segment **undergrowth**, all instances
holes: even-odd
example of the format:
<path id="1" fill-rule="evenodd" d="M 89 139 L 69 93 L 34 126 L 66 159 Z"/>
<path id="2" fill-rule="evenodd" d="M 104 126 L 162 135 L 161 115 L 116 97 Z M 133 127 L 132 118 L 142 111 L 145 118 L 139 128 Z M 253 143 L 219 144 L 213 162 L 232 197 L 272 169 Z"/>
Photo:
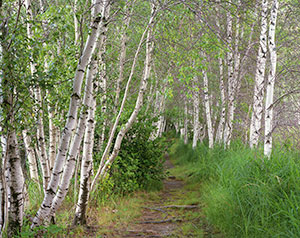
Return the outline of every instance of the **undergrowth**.
<path id="1" fill-rule="evenodd" d="M 265 158 L 260 150 L 251 150 L 240 142 L 237 141 L 232 144 L 230 149 L 224 150 L 222 146 L 215 146 L 213 149 L 209 150 L 206 144 L 202 144 L 193 150 L 190 145 L 184 145 L 182 141 L 179 141 L 171 147 L 171 158 L 175 159 L 174 163 L 178 165 L 175 169 L 177 174 L 187 179 L 187 184 L 201 183 L 202 194 L 199 200 L 203 206 L 203 210 L 209 222 L 220 230 L 228 237 L 247 238 L 272 237 L 300 237 L 300 215 L 299 211 L 300 199 L 300 183 L 298 182 L 300 174 L 299 152 L 290 150 L 274 149 L 272 156 L 269 160 Z"/>

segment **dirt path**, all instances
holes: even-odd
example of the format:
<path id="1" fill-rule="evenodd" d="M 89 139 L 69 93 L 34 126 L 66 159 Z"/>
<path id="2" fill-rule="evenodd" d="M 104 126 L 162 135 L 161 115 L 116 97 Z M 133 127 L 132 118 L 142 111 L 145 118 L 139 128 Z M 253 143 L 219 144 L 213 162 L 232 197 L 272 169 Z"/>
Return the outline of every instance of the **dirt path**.
<path id="1" fill-rule="evenodd" d="M 196 183 L 186 184 L 180 178 L 181 175 L 177 174 L 176 170 L 170 160 L 166 157 L 165 169 L 171 171 L 163 183 L 163 189 L 157 192 L 138 192 L 112 203 L 110 206 L 102 207 L 98 210 L 93 210 L 94 214 L 90 217 L 89 222 L 90 226 L 86 229 L 84 237 L 110 238 L 159 237 L 166 237 L 183 238 L 187 237 L 210 238 L 222 238 L 223 236 L 208 225 L 201 209 L 201 184 Z"/>
<path id="2" fill-rule="evenodd" d="M 203 224 L 199 220 L 200 209 L 199 204 L 182 204 L 181 196 L 186 196 L 188 192 L 184 187 L 184 183 L 174 176 L 169 176 L 164 182 L 164 188 L 158 193 L 158 198 L 148 201 L 142 209 L 142 214 L 138 219 L 134 221 L 134 224 L 130 224 L 122 237 L 126 238 L 141 237 L 217 237 L 209 235 L 213 233 Z M 167 170 L 173 167 L 171 160 L 167 160 L 165 166 Z"/>

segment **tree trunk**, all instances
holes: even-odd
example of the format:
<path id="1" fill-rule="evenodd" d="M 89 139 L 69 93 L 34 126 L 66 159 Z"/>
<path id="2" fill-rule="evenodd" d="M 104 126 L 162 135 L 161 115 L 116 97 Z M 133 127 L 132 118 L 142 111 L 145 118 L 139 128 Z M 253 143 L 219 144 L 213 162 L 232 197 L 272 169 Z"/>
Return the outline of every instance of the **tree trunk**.
<path id="1" fill-rule="evenodd" d="M 92 83 L 97 81 L 98 65 L 98 58 L 101 59 L 103 54 L 102 50 L 99 55 L 95 53 L 91 61 L 90 66 L 88 69 L 85 89 L 84 102 L 83 101 L 84 108 L 81 114 L 78 125 L 77 130 L 70 147 L 69 156 L 66 163 L 64 167 L 62 178 L 58 191 L 52 203 L 50 217 L 53 216 L 56 211 L 60 206 L 66 195 L 75 169 L 76 161 L 77 156 L 84 132 L 91 133 L 91 129 L 94 136 L 94 130 L 90 127 L 94 127 L 94 115 L 95 111 L 96 103 L 94 103 L 94 94 L 95 86 L 98 84 Z M 104 17 L 103 24 L 103 30 L 101 34 L 101 37 L 97 44 L 96 49 L 98 50 L 103 47 L 104 40 L 107 29 L 106 19 L 108 19 L 109 11 L 109 6 L 103 5 L 102 13 Z M 90 135 L 84 140 L 83 156 L 91 156 L 92 148 L 88 148 L 88 152 L 86 152 L 86 145 L 94 144 L 94 137 L 91 138 Z M 93 116 L 88 117 L 89 113 L 93 113 Z M 84 163 L 85 159 L 84 157 L 81 162 Z M 88 128 L 85 127 L 88 125 Z M 89 159 L 92 160 L 92 157 Z M 88 155 L 85 153 L 89 153 Z"/>
<path id="2" fill-rule="evenodd" d="M 204 100 L 204 104 L 206 113 L 207 129 L 209 141 L 209 148 L 213 148 L 214 141 L 213 140 L 213 132 L 211 116 L 211 112 L 209 100 L 208 87 L 208 81 L 207 74 L 205 70 L 202 70 L 203 78 L 203 82 L 204 82 L 203 86 Z"/>
<path id="3" fill-rule="evenodd" d="M 66 125 L 62 133 L 61 140 L 50 181 L 43 201 L 34 219 L 31 228 L 41 225 L 46 216 L 48 216 L 50 211 L 51 205 L 57 189 L 59 181 L 60 174 L 62 173 L 62 170 L 69 146 L 69 142 L 73 131 L 74 131 L 76 123 L 77 113 L 79 107 L 81 88 L 83 79 L 85 72 L 86 66 L 90 63 L 91 58 L 95 51 L 97 39 L 98 39 L 102 29 L 103 17 L 97 16 L 101 11 L 95 10 L 99 4 L 100 5 L 103 1 L 96 0 L 94 4 L 91 27 L 91 32 L 88 37 L 86 44 L 81 57 L 79 60 L 74 79 L 73 84 L 73 91 L 71 97 L 69 110 Z"/>
<path id="4" fill-rule="evenodd" d="M 220 80 L 219 85 L 220 89 L 221 101 L 221 110 L 220 119 L 218 127 L 216 134 L 216 141 L 217 143 L 221 143 L 223 138 L 225 122 L 226 113 L 225 90 L 223 73 L 223 61 L 221 57 L 219 57 L 219 70 L 220 74 L 219 76 Z"/>
<path id="5" fill-rule="evenodd" d="M 90 185 L 89 183 L 92 171 L 93 153 L 94 138 L 95 122 L 96 98 L 96 94 L 94 94 L 91 102 L 91 106 L 89 109 L 87 122 L 88 122 L 85 133 L 82 162 L 81 165 L 80 188 L 79 192 L 78 201 L 76 207 L 75 215 L 73 223 L 75 225 L 82 224 L 86 224 L 86 217 L 85 217 L 89 191 L 90 189 Z M 97 79 L 94 77 L 94 84 L 93 88 L 96 93 L 98 86 Z"/>
<path id="6" fill-rule="evenodd" d="M 264 149 L 264 155 L 270 158 L 272 150 L 272 136 L 273 126 L 272 128 L 273 122 L 273 105 L 274 89 L 276 74 L 277 55 L 275 38 L 276 24 L 278 9 L 278 2 L 277 0 L 273 0 L 273 3 L 271 11 L 271 16 L 269 28 L 269 44 L 270 58 L 271 64 L 270 71 L 268 77 L 267 87 L 266 94 L 265 117 L 265 130 Z"/>
<path id="7" fill-rule="evenodd" d="M 23 223 L 24 197 L 23 190 L 24 192 L 24 179 L 22 170 L 21 165 L 21 159 L 19 154 L 16 134 L 13 129 L 9 129 L 8 137 L 7 142 L 7 164 L 9 172 L 9 179 L 7 183 L 10 191 L 10 195 L 9 200 L 10 206 L 8 216 L 8 227 L 7 229 L 8 237 L 12 237 L 20 232 Z"/>
<path id="8" fill-rule="evenodd" d="M 37 124 L 37 138 L 39 151 L 42 170 L 43 178 L 43 182 L 44 192 L 46 192 L 46 189 L 48 185 L 50 177 L 49 162 L 47 157 L 45 139 L 44 134 L 43 115 L 42 104 L 41 95 L 41 91 L 39 85 L 36 85 L 35 89 L 34 90 L 35 99 L 37 104 L 36 108 Z M 31 0 L 25 0 L 25 4 L 27 16 L 28 16 L 27 29 L 27 33 L 29 40 L 33 37 L 31 20 L 32 21 L 33 20 L 33 16 L 31 6 Z M 31 76 L 33 77 L 36 72 L 36 68 L 32 56 L 31 57 L 31 61 L 30 65 L 31 71 Z M 31 49 L 30 45 L 28 49 Z"/>
<path id="9" fill-rule="evenodd" d="M 116 118 L 113 126 L 105 149 L 102 155 L 101 161 L 97 172 L 92 184 L 92 188 L 94 183 L 97 180 L 100 175 L 102 169 L 105 165 L 105 164 L 108 159 L 108 157 L 112 142 L 114 138 L 115 132 L 121 116 L 124 109 L 125 103 L 127 99 L 127 96 L 129 92 L 129 88 L 131 81 L 133 77 L 135 67 L 138 56 L 139 53 L 145 36 L 147 32 L 149 32 L 152 26 L 156 13 L 154 12 L 150 18 L 149 22 L 141 37 L 140 41 L 135 54 L 132 65 L 130 74 L 127 83 L 123 97 L 123 99 L 120 107 L 119 112 Z M 145 76 L 145 71 L 144 74 Z M 121 140 L 122 141 L 123 137 Z"/>
<path id="10" fill-rule="evenodd" d="M 255 84 L 253 102 L 253 110 L 251 119 L 250 130 L 250 147 L 252 148 L 257 146 L 259 141 L 261 126 L 261 121 L 263 110 L 264 87 L 265 79 L 264 81 L 265 73 L 265 69 L 267 53 L 267 22 L 268 0 L 262 0 L 261 24 L 260 40 L 260 44 L 257 59 L 257 65 L 255 77 Z"/>
<path id="11" fill-rule="evenodd" d="M 126 56 L 126 45 L 128 40 L 127 33 L 127 27 L 128 29 L 130 23 L 131 17 L 130 7 L 128 5 L 129 0 L 126 0 L 125 7 L 124 11 L 125 13 L 123 20 L 124 23 L 123 23 L 121 31 L 121 44 L 119 62 L 119 76 L 116 83 L 116 94 L 115 101 L 114 106 L 115 104 L 114 110 L 116 114 L 117 111 L 118 106 L 119 108 L 119 101 L 121 89 L 121 83 L 123 82 L 124 78 L 124 71 Z M 133 10 L 133 5 L 132 8 Z"/>
<path id="12" fill-rule="evenodd" d="M 230 99 L 232 100 L 229 95 L 232 95 L 231 91 L 233 82 L 233 55 L 231 46 L 232 44 L 232 17 L 230 12 L 228 9 L 227 16 L 227 42 L 229 47 L 227 55 L 227 60 L 228 80 L 228 107 L 229 109 Z M 228 121 L 226 121 L 224 133 L 224 145 L 227 145 L 227 143 L 230 131 L 229 127 L 230 125 Z"/>
<path id="13" fill-rule="evenodd" d="M 188 105 L 186 95 L 184 95 L 184 144 L 188 144 Z"/>
<path id="14" fill-rule="evenodd" d="M 109 158 L 105 161 L 107 155 L 103 156 L 99 167 L 96 175 L 93 181 L 91 187 L 92 191 L 95 185 L 98 180 L 98 178 L 103 176 L 106 172 L 109 166 L 114 160 L 118 154 L 120 149 L 123 138 L 134 122 L 143 104 L 143 97 L 146 90 L 148 80 L 150 75 L 152 59 L 153 44 L 151 36 L 152 36 L 152 29 L 154 21 L 156 14 L 156 8 L 154 4 L 152 4 L 152 12 L 149 21 L 148 25 L 141 38 L 141 40 L 136 53 L 136 56 L 138 52 L 144 37 L 144 35 L 148 30 L 146 41 L 146 54 L 144 70 L 143 77 L 140 88 L 135 107 L 130 117 L 125 125 L 121 127 L 116 139 L 113 150 Z M 131 80 L 132 75 L 135 64 L 136 58 L 135 56 L 132 69 L 130 77 L 127 83 Z M 125 102 L 123 97 L 123 100 L 120 111 L 124 106 Z M 111 147 L 109 144 L 106 149 Z M 124 98 L 126 95 L 126 89 L 125 92 Z M 116 122 L 114 126 L 116 126 Z"/>
<path id="15" fill-rule="evenodd" d="M 57 134 L 58 132 L 53 120 L 54 120 L 55 114 L 56 109 L 55 108 L 48 105 L 49 124 L 49 166 L 50 172 L 52 172 L 55 161 L 56 155 Z"/>
<path id="16" fill-rule="evenodd" d="M 239 10 L 241 2 L 239 0 L 237 4 L 237 15 L 235 37 L 234 58 L 234 62 L 232 62 L 232 52 L 228 56 L 228 102 L 227 121 L 224 134 L 224 145 L 229 146 L 231 141 L 233 126 L 234 115 L 235 111 L 236 97 L 238 93 L 239 84 L 238 79 L 239 81 L 240 58 L 239 46 L 240 30 L 240 15 Z M 228 19 L 227 26 L 227 37 L 231 45 L 232 39 L 232 19 L 231 14 L 232 13 L 228 12 L 227 19 Z M 231 47 L 230 51 L 233 49 Z"/>
<path id="17" fill-rule="evenodd" d="M 26 129 L 22 131 L 24 141 L 25 151 L 26 149 L 26 154 L 28 159 L 29 165 L 30 178 L 33 180 L 38 183 L 39 182 L 39 178 L 38 174 L 36 158 L 35 156 L 34 149 L 31 144 L 31 139 L 29 134 Z"/>
<path id="18" fill-rule="evenodd" d="M 193 97 L 193 107 L 194 111 L 193 116 L 194 123 L 193 124 L 193 142 L 192 146 L 194 150 L 195 149 L 197 145 L 197 143 L 199 139 L 199 130 L 200 126 L 199 119 L 199 109 L 200 105 L 199 98 L 199 86 L 198 77 L 194 77 Z"/>

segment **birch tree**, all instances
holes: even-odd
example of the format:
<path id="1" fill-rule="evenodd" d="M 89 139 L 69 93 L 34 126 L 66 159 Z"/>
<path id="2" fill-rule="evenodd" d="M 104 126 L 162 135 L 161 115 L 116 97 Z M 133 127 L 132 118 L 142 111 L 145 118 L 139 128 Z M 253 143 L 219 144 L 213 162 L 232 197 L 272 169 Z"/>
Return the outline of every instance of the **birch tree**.
<path id="1" fill-rule="evenodd" d="M 276 71 L 277 57 L 275 37 L 278 8 L 278 1 L 274 0 L 272 5 L 270 22 L 269 27 L 269 34 L 268 38 L 269 44 L 270 59 L 271 65 L 268 77 L 266 92 L 265 116 L 265 127 L 264 150 L 264 154 L 268 157 L 270 157 L 272 149 L 272 142 L 273 120 L 273 104 L 274 88 L 276 76 Z"/>
<path id="2" fill-rule="evenodd" d="M 226 25 L 227 23 L 227 30 L 226 34 L 227 39 L 227 43 L 230 48 L 227 54 L 227 60 L 226 58 L 227 64 L 228 86 L 228 108 L 232 104 L 234 99 L 233 96 L 232 90 L 233 80 L 233 57 L 232 48 L 230 47 L 232 44 L 232 17 L 230 11 L 228 11 L 227 14 L 226 18 L 227 20 Z M 232 126 L 231 122 L 227 120 L 225 125 L 224 136 L 224 145 L 227 145 L 228 140 L 230 136 L 231 129 L 230 127 Z M 227 110 L 227 119 L 228 117 L 229 112 Z"/>
<path id="3" fill-rule="evenodd" d="M 211 115 L 211 111 L 209 99 L 208 84 L 207 72 L 203 69 L 202 71 L 203 77 L 203 84 L 204 102 L 205 110 L 207 126 L 207 129 L 209 141 L 209 148 L 213 148 L 214 143 L 213 136 L 213 131 Z"/>
<path id="4" fill-rule="evenodd" d="M 224 69 L 223 64 L 223 60 L 221 56 L 221 54 L 218 59 L 219 67 L 219 84 L 220 94 L 221 106 L 221 110 L 219 124 L 217 130 L 215 139 L 217 143 L 221 143 L 223 138 L 224 132 L 225 123 L 226 111 L 225 91 L 224 77 L 223 73 Z M 221 27 L 219 19 L 221 18 L 220 6 L 220 2 L 218 1 L 217 13 L 216 20 L 216 24 L 219 30 L 221 30 Z"/>
<path id="5" fill-rule="evenodd" d="M 44 129 L 43 121 L 42 117 L 43 113 L 42 107 L 41 90 L 39 86 L 40 85 L 36 85 L 35 89 L 33 89 L 34 93 L 34 96 L 37 104 L 35 108 L 36 108 L 37 122 L 37 136 L 38 146 L 42 170 L 44 191 L 46 191 L 47 185 L 48 185 L 50 176 L 49 163 L 47 156 L 45 140 Z M 27 29 L 27 34 L 29 39 L 33 39 L 32 27 L 33 15 L 31 7 L 31 0 L 25 0 L 25 4 L 27 16 L 28 16 Z M 33 78 L 36 71 L 36 66 L 33 57 L 31 56 L 30 68 L 31 70 L 31 75 Z M 31 48 L 29 45 L 29 49 L 31 50 Z"/>
<path id="6" fill-rule="evenodd" d="M 261 23 L 261 27 L 259 47 L 257 59 L 257 63 L 255 77 L 255 82 L 253 102 L 253 107 L 251 119 L 250 130 L 250 147 L 252 148 L 258 145 L 260 135 L 261 125 L 261 121 L 263 110 L 264 87 L 265 79 L 264 81 L 265 73 L 265 69 L 267 54 L 267 22 L 268 0 L 262 0 Z"/>
<path id="7" fill-rule="evenodd" d="M 35 154 L 34 147 L 30 144 L 32 143 L 31 138 L 27 130 L 24 130 L 22 131 L 26 153 L 28 159 L 29 165 L 30 178 L 36 182 L 40 181 L 39 180 L 38 171 L 37 162 Z"/>
<path id="8" fill-rule="evenodd" d="M 107 171 L 108 167 L 114 160 L 118 154 L 121 146 L 122 141 L 126 133 L 131 127 L 135 120 L 143 104 L 143 100 L 144 94 L 146 90 L 148 80 L 150 76 L 151 67 L 152 53 L 154 46 L 152 40 L 152 29 L 154 22 L 155 17 L 158 11 L 154 3 L 152 3 L 152 10 L 148 25 L 145 30 L 141 38 L 142 40 L 144 35 L 147 31 L 146 46 L 146 56 L 145 60 L 143 76 L 140 87 L 134 110 L 133 111 L 125 125 L 121 127 L 116 139 L 113 150 L 106 161 L 106 157 L 102 156 L 102 160 L 99 167 L 91 186 L 91 189 L 93 189 L 100 176 L 101 179 Z M 125 103 L 124 98 L 126 95 L 126 90 L 123 99 L 122 104 Z M 141 46 L 142 41 L 140 41 L 138 48 Z M 131 71 L 130 77 L 132 77 L 133 70 Z M 132 69 L 134 68 L 135 63 L 134 61 Z M 137 50 L 136 54 L 139 52 Z"/>
<path id="9" fill-rule="evenodd" d="M 66 125 L 62 133 L 61 140 L 51 177 L 44 199 L 34 219 L 31 228 L 41 225 L 44 219 L 49 215 L 52 202 L 55 196 L 59 181 L 59 177 L 62 172 L 63 167 L 69 145 L 70 138 L 75 128 L 78 108 L 79 107 L 80 95 L 82 83 L 85 72 L 86 66 L 90 63 L 91 57 L 95 51 L 97 39 L 98 39 L 102 28 L 103 18 L 99 16 L 100 10 L 98 6 L 101 4 L 101 0 L 97 0 L 94 2 L 93 0 L 92 4 L 95 9 L 93 12 L 91 26 L 91 32 L 87 40 L 83 51 L 78 63 L 73 84 L 73 91 L 71 97 L 69 110 Z"/>
<path id="10" fill-rule="evenodd" d="M 198 82 L 198 77 L 194 77 L 194 82 L 193 80 L 194 85 L 193 96 L 193 117 L 194 122 L 193 129 L 193 142 L 192 147 L 195 149 L 200 136 L 199 135 L 200 124 L 199 121 L 199 112 L 200 108 L 199 95 L 200 89 L 199 91 Z"/>

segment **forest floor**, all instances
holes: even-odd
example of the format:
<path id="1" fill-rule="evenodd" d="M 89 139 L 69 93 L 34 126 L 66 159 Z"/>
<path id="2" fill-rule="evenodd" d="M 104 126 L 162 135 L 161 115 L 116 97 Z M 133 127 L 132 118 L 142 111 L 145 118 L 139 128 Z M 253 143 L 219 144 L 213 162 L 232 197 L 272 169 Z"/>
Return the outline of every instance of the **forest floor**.
<path id="1" fill-rule="evenodd" d="M 167 177 L 163 183 L 163 189 L 155 192 L 138 192 L 113 203 L 109 206 L 101 208 L 101 211 L 97 210 L 94 214 L 90 211 L 91 214 L 89 224 L 92 225 L 84 230 L 85 237 L 118 238 L 149 237 L 194 237 L 217 238 L 223 237 L 220 233 L 208 225 L 201 209 L 202 204 L 200 202 L 201 188 L 201 184 L 186 184 L 184 178 L 178 177 L 174 174 L 173 165 L 171 161 L 167 158 L 165 165 L 167 172 Z"/>

